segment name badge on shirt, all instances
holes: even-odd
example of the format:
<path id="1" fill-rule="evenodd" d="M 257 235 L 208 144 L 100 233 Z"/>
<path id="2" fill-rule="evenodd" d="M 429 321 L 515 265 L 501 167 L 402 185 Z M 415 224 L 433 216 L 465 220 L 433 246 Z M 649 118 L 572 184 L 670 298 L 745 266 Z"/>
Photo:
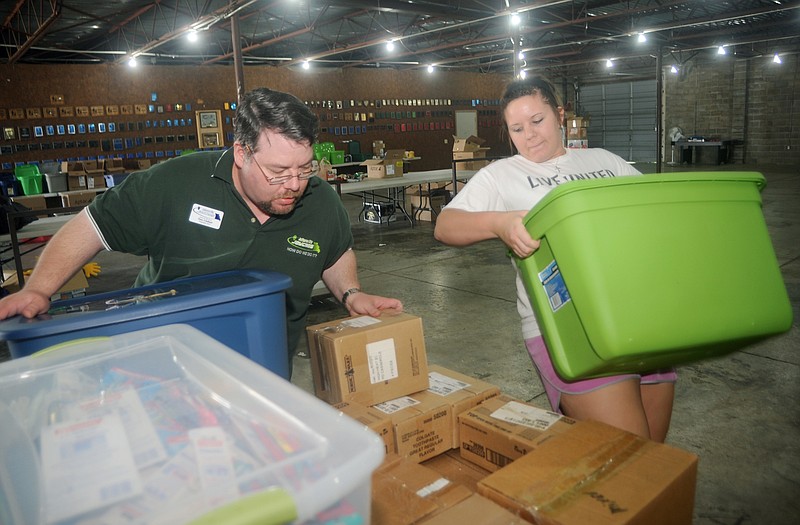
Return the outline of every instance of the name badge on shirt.
<path id="1" fill-rule="evenodd" d="M 195 203 L 193 204 L 189 219 L 190 222 L 215 229 L 219 229 L 224 215 L 224 212 Z"/>

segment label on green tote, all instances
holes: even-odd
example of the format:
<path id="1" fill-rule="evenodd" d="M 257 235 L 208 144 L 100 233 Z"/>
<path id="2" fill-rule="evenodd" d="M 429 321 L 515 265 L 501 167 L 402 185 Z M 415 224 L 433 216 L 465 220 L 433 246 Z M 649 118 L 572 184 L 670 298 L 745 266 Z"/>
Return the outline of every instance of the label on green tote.
<path id="1" fill-rule="evenodd" d="M 554 260 L 538 274 L 539 279 L 542 284 L 549 301 L 552 311 L 555 312 L 571 300 L 569 293 L 567 289 L 562 275 L 555 260 Z"/>

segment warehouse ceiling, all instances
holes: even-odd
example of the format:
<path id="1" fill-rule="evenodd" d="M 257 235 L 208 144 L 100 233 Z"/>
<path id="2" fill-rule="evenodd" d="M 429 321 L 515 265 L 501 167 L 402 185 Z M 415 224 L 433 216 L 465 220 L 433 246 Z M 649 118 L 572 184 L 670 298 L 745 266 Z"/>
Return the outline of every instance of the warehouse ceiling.
<path id="1" fill-rule="evenodd" d="M 588 81 L 607 81 L 611 79 L 656 78 L 657 56 L 663 58 L 662 66 L 681 64 L 701 55 L 716 55 L 721 45 L 729 57 L 771 59 L 775 55 L 800 53 L 800 0 L 548 0 L 528 1 L 500 0 L 437 2 L 422 0 L 392 0 L 376 2 L 297 0 L 117 0 L 110 2 L 93 0 L 4 0 L 0 2 L 1 37 L 0 62 L 44 64 L 85 63 L 127 63 L 132 56 L 140 63 L 170 65 L 230 65 L 240 54 L 243 64 L 295 68 L 307 61 L 309 68 L 424 68 L 510 74 L 521 70 L 541 72 L 553 78 L 573 78 Z"/>

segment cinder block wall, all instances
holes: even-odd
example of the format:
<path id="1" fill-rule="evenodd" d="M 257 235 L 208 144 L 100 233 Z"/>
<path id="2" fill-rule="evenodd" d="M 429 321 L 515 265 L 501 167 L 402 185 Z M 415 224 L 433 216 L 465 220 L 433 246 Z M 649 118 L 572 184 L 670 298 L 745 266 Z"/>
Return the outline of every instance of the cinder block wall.
<path id="1" fill-rule="evenodd" d="M 744 59 L 725 57 L 688 61 L 678 75 L 665 73 L 664 126 L 666 131 L 675 126 L 681 127 L 687 136 L 698 135 L 739 141 L 734 149 L 733 162 L 754 165 L 800 166 L 800 62 L 797 55 L 782 56 L 783 64 L 773 64 L 771 57 Z M 670 144 L 665 137 L 665 151 L 669 156 Z"/>

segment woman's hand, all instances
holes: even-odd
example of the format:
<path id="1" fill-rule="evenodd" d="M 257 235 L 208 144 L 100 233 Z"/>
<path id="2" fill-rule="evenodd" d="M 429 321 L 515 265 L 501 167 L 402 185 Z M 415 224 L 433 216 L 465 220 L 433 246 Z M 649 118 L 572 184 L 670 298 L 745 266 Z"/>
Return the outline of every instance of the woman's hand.
<path id="1" fill-rule="evenodd" d="M 514 211 L 502 214 L 499 221 L 497 232 L 498 237 L 510 248 L 517 257 L 525 258 L 531 255 L 535 250 L 539 248 L 540 242 L 532 238 L 528 232 L 523 222 L 524 217 L 528 214 L 524 211 Z"/>

